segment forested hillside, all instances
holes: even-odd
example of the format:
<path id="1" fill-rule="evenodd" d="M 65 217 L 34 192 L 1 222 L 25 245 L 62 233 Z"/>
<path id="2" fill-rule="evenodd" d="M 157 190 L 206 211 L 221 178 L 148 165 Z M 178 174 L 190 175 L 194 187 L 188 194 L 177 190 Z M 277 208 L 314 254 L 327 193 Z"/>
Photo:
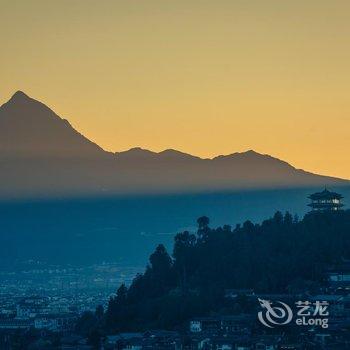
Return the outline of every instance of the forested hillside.
<path id="1" fill-rule="evenodd" d="M 246 311 L 253 306 L 245 304 L 243 299 L 237 304 L 230 303 L 224 296 L 226 289 L 252 288 L 257 293 L 297 293 L 318 290 L 322 285 L 326 285 L 325 274 L 328 268 L 350 257 L 350 211 L 340 211 L 335 213 L 309 213 L 301 220 L 288 213 L 277 212 L 273 217 L 258 224 L 247 221 L 242 225 L 211 228 L 208 217 L 198 218 L 198 229 L 196 234 L 185 231 L 176 235 L 172 257 L 166 250 L 163 245 L 159 245 L 150 257 L 148 265 L 144 273 L 137 276 L 129 288 L 124 285 L 120 286 L 115 297 L 110 300 L 109 307 L 99 325 L 109 331 L 135 330 L 157 328 L 170 328 L 179 326 L 191 317 L 218 313 L 222 314 Z"/>

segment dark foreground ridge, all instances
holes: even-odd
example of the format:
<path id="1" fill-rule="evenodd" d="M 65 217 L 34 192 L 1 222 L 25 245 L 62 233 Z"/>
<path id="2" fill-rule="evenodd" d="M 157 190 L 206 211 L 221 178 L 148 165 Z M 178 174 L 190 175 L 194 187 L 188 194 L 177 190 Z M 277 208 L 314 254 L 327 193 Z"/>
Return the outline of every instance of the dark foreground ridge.
<path id="1" fill-rule="evenodd" d="M 168 254 L 163 245 L 159 245 L 150 257 L 145 272 L 137 276 L 129 287 L 121 284 L 115 296 L 111 298 L 106 312 L 85 313 L 78 322 L 77 329 L 84 336 L 92 335 L 97 342 L 110 340 L 109 334 L 120 334 L 115 340 L 122 348 L 138 343 L 145 348 L 164 349 L 164 343 L 168 344 L 167 349 L 178 349 L 175 345 L 190 349 L 202 349 L 201 343 L 205 338 L 209 347 L 226 344 L 230 350 L 245 343 L 245 349 L 253 349 L 259 343 L 273 345 L 275 349 L 284 349 L 283 345 L 290 349 L 334 349 L 323 345 L 321 339 L 326 334 L 333 345 L 348 349 L 350 321 L 347 317 L 350 281 L 335 281 L 334 276 L 341 276 L 350 265 L 350 211 L 308 213 L 302 220 L 285 213 L 277 212 L 272 218 L 257 224 L 247 221 L 233 229 L 229 226 L 210 228 L 208 217 L 198 218 L 198 229 L 196 234 L 185 231 L 176 235 L 172 257 Z M 300 300 L 310 300 L 316 302 L 321 299 L 329 305 L 329 318 L 321 325 L 301 330 L 295 323 L 278 329 L 270 329 L 258 322 L 257 315 L 263 304 L 280 300 L 293 306 Z M 129 340 L 122 337 L 128 334 L 134 334 Z M 148 331 L 152 329 L 162 329 L 167 331 Z"/>
<path id="2" fill-rule="evenodd" d="M 209 227 L 209 220 L 206 216 L 199 218 L 197 235 L 186 231 L 176 235 L 172 258 L 161 244 L 150 257 L 145 273 L 137 276 L 129 288 L 123 285 L 119 288 L 116 298 L 111 300 L 106 316 L 106 327 L 113 331 L 139 330 L 153 328 L 170 328 L 179 326 L 191 317 L 208 316 L 216 313 L 228 314 L 240 311 L 248 312 L 253 305 L 242 303 L 238 305 L 229 304 L 225 298 L 225 290 L 252 290 L 256 293 L 278 293 L 283 294 L 318 293 L 327 286 L 327 272 L 334 265 L 341 264 L 343 260 L 350 259 L 350 211 L 309 213 L 301 221 L 287 213 L 283 216 L 279 211 L 273 217 L 257 225 L 247 220 L 242 226 L 238 225 L 233 229 L 228 225 L 214 229 Z"/>

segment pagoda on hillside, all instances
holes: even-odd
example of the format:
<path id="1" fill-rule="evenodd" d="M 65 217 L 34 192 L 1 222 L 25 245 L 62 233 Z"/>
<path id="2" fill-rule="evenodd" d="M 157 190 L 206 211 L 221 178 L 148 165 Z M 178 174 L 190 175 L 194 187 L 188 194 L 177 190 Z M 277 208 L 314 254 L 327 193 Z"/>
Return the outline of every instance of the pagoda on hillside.
<path id="1" fill-rule="evenodd" d="M 311 201 L 311 203 L 307 205 L 312 208 L 312 211 L 337 211 L 341 209 L 344 205 L 341 201 L 344 197 L 342 195 L 335 192 L 331 192 L 326 188 L 321 192 L 317 192 L 313 194 L 312 194 L 308 197 Z"/>

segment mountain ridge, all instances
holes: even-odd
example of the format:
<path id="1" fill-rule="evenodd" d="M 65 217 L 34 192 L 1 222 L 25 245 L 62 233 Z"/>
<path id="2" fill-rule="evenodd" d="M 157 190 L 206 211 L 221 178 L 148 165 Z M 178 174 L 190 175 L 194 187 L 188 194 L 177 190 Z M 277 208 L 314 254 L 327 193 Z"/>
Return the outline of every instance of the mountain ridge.
<path id="1" fill-rule="evenodd" d="M 0 161 L 1 167 L 0 180 L 3 185 L 0 189 L 0 197 L 34 196 L 111 195 L 115 194 L 213 191 L 260 188 L 270 188 L 336 185 L 349 185 L 349 180 L 315 174 L 294 167 L 283 160 L 251 150 L 208 158 L 201 158 L 187 153 L 172 149 L 155 152 L 137 147 L 125 151 L 112 153 L 107 151 L 77 131 L 67 120 L 62 118 L 44 104 L 30 97 L 21 91 L 17 91 L 10 100 L 0 107 Z"/>

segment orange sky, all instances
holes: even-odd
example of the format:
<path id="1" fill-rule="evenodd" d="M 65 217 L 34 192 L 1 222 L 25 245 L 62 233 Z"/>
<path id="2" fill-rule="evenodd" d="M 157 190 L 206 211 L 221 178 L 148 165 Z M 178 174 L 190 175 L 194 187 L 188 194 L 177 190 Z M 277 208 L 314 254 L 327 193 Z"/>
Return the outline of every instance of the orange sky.
<path id="1" fill-rule="evenodd" d="M 346 0 L 219 0 L 213 1 L 175 0 L 63 0 L 57 1 L 37 0 L 1 1 L 0 24 L 1 61 L 0 68 L 0 101 L 4 102 L 19 89 L 49 105 L 61 116 L 70 120 L 74 127 L 107 150 L 119 151 L 138 146 L 156 151 L 173 148 L 206 157 L 251 149 L 279 157 L 300 168 L 324 174 L 350 178 L 349 152 L 350 148 L 350 74 L 350 2 Z"/>

